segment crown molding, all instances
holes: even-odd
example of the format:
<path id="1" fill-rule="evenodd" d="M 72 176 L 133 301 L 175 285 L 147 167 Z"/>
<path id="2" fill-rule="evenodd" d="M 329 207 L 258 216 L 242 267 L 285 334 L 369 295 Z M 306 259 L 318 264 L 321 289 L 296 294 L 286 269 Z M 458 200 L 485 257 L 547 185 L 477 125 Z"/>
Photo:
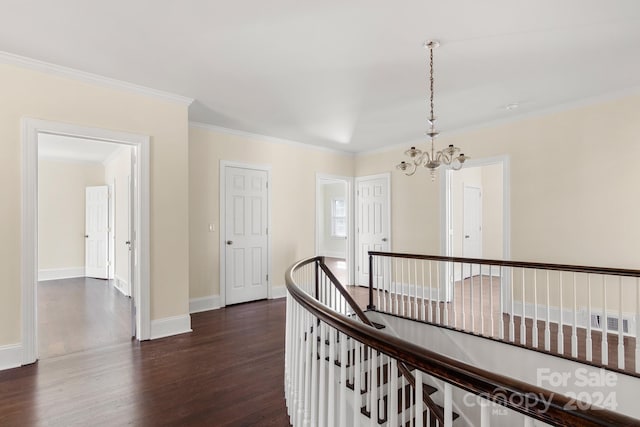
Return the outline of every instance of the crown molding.
<path id="1" fill-rule="evenodd" d="M 158 98 L 163 100 L 188 106 L 193 103 L 194 99 L 171 93 L 103 76 L 70 68 L 6 52 L 0 51 L 0 63 L 19 66 L 52 75 L 64 77 L 109 88 L 124 90 L 130 92 Z"/>
<path id="2" fill-rule="evenodd" d="M 200 122 L 190 121 L 188 126 L 203 129 L 225 134 L 243 137 L 249 139 L 256 140 L 262 142 L 267 142 L 286 145 L 293 146 L 344 155 L 350 157 L 354 157 L 355 153 L 347 151 L 305 143 L 259 134 L 209 124 Z"/>

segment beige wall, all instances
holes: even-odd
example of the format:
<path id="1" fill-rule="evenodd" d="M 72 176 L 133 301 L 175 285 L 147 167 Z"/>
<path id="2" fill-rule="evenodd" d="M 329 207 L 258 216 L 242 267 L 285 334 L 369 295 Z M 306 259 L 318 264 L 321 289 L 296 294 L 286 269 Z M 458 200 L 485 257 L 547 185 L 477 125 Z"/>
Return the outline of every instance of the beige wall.
<path id="1" fill-rule="evenodd" d="M 129 294 L 129 248 L 126 243 L 129 239 L 129 178 L 131 171 L 131 148 L 127 146 L 122 146 L 115 157 L 105 164 L 105 174 L 106 182 L 112 186 L 112 198 L 114 218 L 113 222 L 114 228 L 114 249 L 115 275 L 118 283 L 123 282 L 127 284 L 121 289 L 127 294 Z"/>
<path id="2" fill-rule="evenodd" d="M 90 186 L 105 185 L 104 166 L 100 163 L 85 163 L 59 160 L 39 159 L 38 170 L 38 269 L 42 270 L 85 267 L 85 187 Z"/>
<path id="3" fill-rule="evenodd" d="M 510 157 L 511 229 L 511 258 L 517 260 L 583 264 L 617 267 L 638 268 L 640 263 L 638 248 L 640 236 L 638 184 L 640 180 L 640 169 L 633 166 L 634 160 L 640 158 L 640 122 L 637 118 L 640 107 L 640 96 L 632 96 L 584 107 L 463 133 L 448 137 L 444 133 L 438 142 L 440 147 L 453 143 L 463 147 L 466 153 L 476 159 L 506 155 Z M 414 177 L 407 177 L 395 170 L 393 166 L 403 158 L 404 146 L 389 151 L 358 156 L 356 160 L 356 175 L 362 175 L 392 171 L 392 226 L 394 250 L 427 253 L 439 253 L 439 184 L 431 182 L 425 170 L 419 170 Z"/>
<path id="4" fill-rule="evenodd" d="M 20 254 L 21 240 L 21 118 L 28 117 L 142 134 L 151 135 L 150 183 L 151 245 L 151 319 L 187 314 L 188 310 L 189 257 L 188 228 L 188 106 L 143 95 L 107 88 L 9 65 L 0 65 L 0 90 L 1 96 L 0 123 L 0 198 L 3 202 L 0 209 L 0 269 L 3 273 L 0 284 L 0 345 L 20 342 L 21 318 Z"/>
<path id="5" fill-rule="evenodd" d="M 284 286 L 284 271 L 296 260 L 315 255 L 315 193 L 316 173 L 321 173 L 345 176 L 353 176 L 353 156 L 299 146 L 252 140 L 243 137 L 225 134 L 197 127 L 191 127 L 189 144 L 190 206 L 190 298 L 196 298 L 220 294 L 219 271 L 219 240 L 221 234 L 219 212 L 219 168 L 221 160 L 267 165 L 272 166 L 271 203 L 272 286 Z M 208 224 L 215 224 L 216 232 L 208 232 Z"/>

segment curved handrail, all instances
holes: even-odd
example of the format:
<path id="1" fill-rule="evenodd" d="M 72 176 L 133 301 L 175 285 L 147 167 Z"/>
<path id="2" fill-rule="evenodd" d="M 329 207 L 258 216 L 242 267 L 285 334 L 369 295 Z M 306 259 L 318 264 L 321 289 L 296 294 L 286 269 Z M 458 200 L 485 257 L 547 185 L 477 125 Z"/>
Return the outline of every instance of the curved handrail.
<path id="1" fill-rule="evenodd" d="M 553 425 L 576 426 L 640 426 L 640 420 L 607 410 L 598 408 L 590 409 L 570 409 L 572 400 L 567 397 L 553 393 L 548 390 L 511 378 L 490 372 L 461 362 L 401 339 L 379 331 L 374 327 L 358 322 L 333 310 L 297 287 L 292 275 L 294 271 L 320 257 L 313 257 L 295 263 L 285 272 L 285 281 L 288 292 L 298 303 L 322 321 L 358 341 L 376 350 L 451 384 L 533 418 Z M 386 254 L 380 251 L 375 254 Z"/>
<path id="2" fill-rule="evenodd" d="M 365 314 L 352 297 L 335 276 L 331 270 L 322 262 L 319 262 L 319 266 L 328 277 L 334 286 L 341 294 L 345 299 L 347 303 L 354 311 L 360 320 L 365 324 L 372 327 L 375 327 L 373 323 Z M 427 392 L 423 392 L 423 400 L 437 420 L 439 421 L 441 425 L 444 424 L 444 414 L 442 409 L 436 405 Z M 401 373 L 407 380 L 412 388 L 416 388 L 416 379 L 404 363 L 399 362 L 398 367 Z M 321 259 L 323 257 L 317 257 Z"/>
<path id="3" fill-rule="evenodd" d="M 572 265 L 529 262 L 474 258 L 470 258 L 447 256 L 384 252 L 376 251 L 368 251 L 369 256 L 382 256 L 396 258 L 407 258 L 421 260 L 441 261 L 459 263 L 488 265 L 509 267 L 538 269 L 562 271 L 596 274 L 635 277 L 640 277 L 640 270 L 615 268 Z"/>

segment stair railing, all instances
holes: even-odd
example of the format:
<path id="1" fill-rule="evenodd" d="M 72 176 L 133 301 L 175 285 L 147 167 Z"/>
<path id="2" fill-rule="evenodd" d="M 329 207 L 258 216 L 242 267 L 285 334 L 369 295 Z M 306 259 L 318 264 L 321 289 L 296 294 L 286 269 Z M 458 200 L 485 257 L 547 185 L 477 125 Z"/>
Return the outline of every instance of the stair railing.
<path id="1" fill-rule="evenodd" d="M 368 309 L 441 326 L 510 343 L 633 375 L 640 374 L 640 270 L 439 256 L 369 251 L 369 302 Z"/>
<path id="2" fill-rule="evenodd" d="M 492 412 L 499 408 L 520 421 L 510 423 L 531 426 L 535 419 L 553 425 L 584 426 L 640 425 L 638 420 L 607 410 L 584 405 L 572 406 L 573 400 L 544 389 L 463 363 L 378 330 L 356 315 L 347 296 L 333 285 L 331 278 L 320 265 L 321 258 L 315 257 L 297 262 L 286 272 L 287 302 L 285 366 L 285 397 L 292 426 L 348 426 L 363 425 L 363 415 L 368 425 L 411 426 L 436 425 L 452 426 L 454 418 L 454 397 L 472 394 L 476 399 L 480 412 L 478 425 L 487 427 Z M 419 396 L 423 396 L 433 381 L 442 386 L 443 421 L 439 421 Z M 413 385 L 400 373 L 399 363 L 411 368 L 415 381 Z"/>

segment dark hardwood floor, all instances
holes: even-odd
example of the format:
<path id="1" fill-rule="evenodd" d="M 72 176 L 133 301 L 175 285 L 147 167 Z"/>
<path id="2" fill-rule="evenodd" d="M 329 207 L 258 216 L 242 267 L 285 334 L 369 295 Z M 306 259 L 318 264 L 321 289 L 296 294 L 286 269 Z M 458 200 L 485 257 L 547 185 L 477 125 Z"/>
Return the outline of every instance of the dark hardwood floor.
<path id="1" fill-rule="evenodd" d="M 141 343 L 133 341 L 42 360 L 32 365 L 0 372 L 0 426 L 285 426 L 289 425 L 284 399 L 284 342 L 285 298 L 244 304 L 192 315 L 192 333 Z"/>
<path id="2" fill-rule="evenodd" d="M 80 277 L 67 279 L 38 282 L 38 349 L 40 359 L 48 358 L 118 343 L 128 342 L 131 338 L 131 326 L 130 299 L 121 293 L 107 280 Z"/>

